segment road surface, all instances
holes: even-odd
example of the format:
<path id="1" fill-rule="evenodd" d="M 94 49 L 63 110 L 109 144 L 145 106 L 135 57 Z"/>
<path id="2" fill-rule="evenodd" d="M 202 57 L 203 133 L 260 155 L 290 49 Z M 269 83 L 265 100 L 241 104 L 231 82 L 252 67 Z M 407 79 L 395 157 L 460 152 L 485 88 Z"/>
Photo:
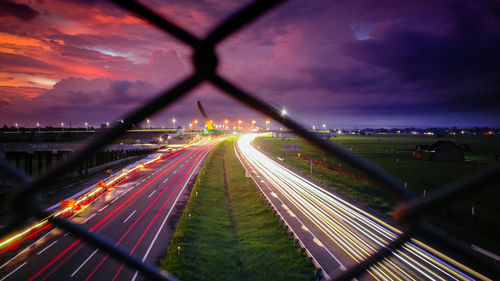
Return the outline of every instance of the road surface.
<path id="1" fill-rule="evenodd" d="M 200 168 L 209 152 L 218 141 L 205 141 L 179 152 L 155 165 L 133 175 L 96 200 L 83 211 L 71 217 L 71 221 L 82 225 L 114 241 L 120 246 L 130 250 L 133 254 L 150 263 L 155 263 L 165 251 L 168 241 L 168 220 L 175 211 L 177 200 L 183 196 L 188 196 L 187 192 L 192 185 Z M 119 261 L 107 256 L 104 251 L 88 245 L 62 230 L 50 228 L 39 233 L 37 237 L 25 240 L 19 248 L 1 253 L 0 260 L 0 281 L 19 280 L 136 280 L 142 279 L 136 270 L 129 268 Z"/>
<path id="2" fill-rule="evenodd" d="M 247 171 L 247 176 L 251 176 L 256 184 L 315 260 L 322 269 L 327 279 L 334 278 L 351 266 L 361 261 L 397 237 L 402 232 L 366 211 L 337 196 L 330 190 L 320 186 L 271 159 L 251 145 L 251 142 L 258 134 L 241 136 L 235 148 L 238 157 Z M 371 267 L 361 279 L 368 280 L 488 280 L 488 278 L 418 241 L 413 239 L 390 257 Z"/>

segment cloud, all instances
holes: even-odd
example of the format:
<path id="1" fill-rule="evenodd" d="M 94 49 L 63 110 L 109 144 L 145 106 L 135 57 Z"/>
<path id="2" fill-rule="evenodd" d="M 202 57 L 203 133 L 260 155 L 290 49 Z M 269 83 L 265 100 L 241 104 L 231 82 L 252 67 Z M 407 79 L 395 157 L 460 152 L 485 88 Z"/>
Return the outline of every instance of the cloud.
<path id="1" fill-rule="evenodd" d="M 8 0 L 4 0 L 0 1 L 0 17 L 8 17 L 8 16 L 17 18 L 21 20 L 29 21 L 33 19 L 37 16 L 38 16 L 38 12 L 31 8 L 30 6 L 23 4 L 16 3 L 12 1 Z"/>

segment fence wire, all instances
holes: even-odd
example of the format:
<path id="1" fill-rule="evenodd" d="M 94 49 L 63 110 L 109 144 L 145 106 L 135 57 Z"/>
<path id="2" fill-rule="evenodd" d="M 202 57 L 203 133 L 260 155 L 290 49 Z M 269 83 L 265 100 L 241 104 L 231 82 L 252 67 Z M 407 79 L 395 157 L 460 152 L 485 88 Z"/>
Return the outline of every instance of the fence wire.
<path id="1" fill-rule="evenodd" d="M 10 205 L 6 208 L 15 216 L 0 232 L 1 238 L 34 217 L 40 219 L 47 218 L 50 214 L 41 208 L 39 200 L 41 191 L 89 155 L 116 139 L 134 124 L 138 123 L 186 95 L 204 81 L 210 82 L 224 93 L 251 108 L 277 121 L 325 152 L 357 169 L 367 178 L 398 202 L 393 213 L 394 221 L 405 225 L 405 231 L 398 238 L 363 261 L 344 272 L 337 280 L 350 280 L 363 274 L 371 267 L 391 255 L 414 235 L 417 234 L 437 244 L 446 246 L 449 252 L 460 255 L 462 259 L 482 271 L 490 272 L 495 276 L 500 276 L 498 267 L 484 258 L 472 253 L 460 244 L 451 241 L 426 222 L 425 214 L 432 210 L 448 205 L 457 199 L 467 196 L 472 189 L 476 192 L 484 188 L 500 176 L 500 163 L 493 164 L 484 169 L 445 185 L 425 198 L 414 198 L 404 187 L 403 183 L 380 168 L 336 144 L 317 137 L 290 117 L 281 115 L 281 110 L 262 100 L 226 80 L 217 73 L 218 58 L 214 50 L 217 44 L 266 12 L 280 4 L 284 0 L 258 0 L 238 11 L 215 28 L 209 35 L 201 40 L 137 1 L 121 0 L 109 0 L 124 9 L 146 20 L 153 25 L 178 39 L 193 49 L 193 57 L 194 73 L 176 85 L 164 91 L 138 109 L 128 113 L 123 120 L 101 135 L 71 157 L 37 178 L 29 178 L 21 171 L 6 162 L 0 162 L 0 170 L 21 184 L 11 196 Z M 116 246 L 112 241 L 64 219 L 52 217 L 49 222 L 71 233 L 76 237 L 105 251 L 110 255 L 137 270 L 150 280 L 178 280 L 172 276 L 130 254 L 128 250 Z"/>

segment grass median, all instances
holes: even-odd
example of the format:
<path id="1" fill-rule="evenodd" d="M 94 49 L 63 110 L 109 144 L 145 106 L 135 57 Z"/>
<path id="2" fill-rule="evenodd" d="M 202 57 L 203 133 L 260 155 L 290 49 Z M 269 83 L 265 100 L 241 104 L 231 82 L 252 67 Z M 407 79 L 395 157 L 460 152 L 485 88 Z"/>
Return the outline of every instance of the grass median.
<path id="1" fill-rule="evenodd" d="M 191 195 L 176 229 L 162 265 L 163 269 L 183 280 L 311 280 L 314 273 L 314 267 L 306 261 L 306 257 L 294 246 L 292 241 L 262 199 L 251 181 L 245 177 L 245 173 L 234 153 L 233 146 L 235 139 L 231 139 L 218 145 L 212 153 L 199 176 L 198 182 L 192 190 Z M 224 180 L 224 172 L 226 176 L 227 186 Z"/>

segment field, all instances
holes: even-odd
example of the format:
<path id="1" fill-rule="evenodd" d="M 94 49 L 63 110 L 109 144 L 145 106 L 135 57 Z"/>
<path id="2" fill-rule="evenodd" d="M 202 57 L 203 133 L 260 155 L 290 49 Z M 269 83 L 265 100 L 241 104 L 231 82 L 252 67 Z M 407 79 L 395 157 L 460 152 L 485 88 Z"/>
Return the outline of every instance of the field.
<path id="1" fill-rule="evenodd" d="M 478 170 L 495 161 L 495 156 L 500 154 L 500 138 L 493 136 L 463 136 L 440 140 L 450 140 L 460 145 L 466 145 L 470 147 L 471 151 L 465 154 L 466 161 L 428 161 L 413 159 L 412 152 L 417 144 L 430 144 L 438 140 L 436 137 L 420 136 L 386 136 L 334 136 L 331 140 L 377 165 L 407 183 L 407 188 L 417 196 L 423 196 L 428 195 L 444 184 Z M 278 157 L 288 165 L 320 182 L 345 195 L 376 210 L 389 214 L 394 205 L 394 201 L 389 198 L 382 192 L 372 185 L 335 172 L 320 166 L 313 166 L 311 175 L 309 162 L 292 154 L 285 155 L 283 148 L 285 144 L 299 144 L 299 153 L 327 163 L 356 174 L 356 170 L 340 162 L 298 138 L 281 139 L 277 138 L 264 137 L 256 140 L 256 145 L 275 159 Z M 446 229 L 449 234 L 456 236 L 468 243 L 475 244 L 495 252 L 500 253 L 500 246 L 496 238 L 500 235 L 500 207 L 497 202 L 500 195 L 498 187 L 500 179 L 497 183 L 476 194 L 472 194 L 469 198 L 460 200 L 449 205 L 433 215 L 433 221 Z M 474 206 L 474 215 L 471 214 Z"/>
<path id="2" fill-rule="evenodd" d="M 244 170 L 234 154 L 233 146 L 234 140 L 230 140 L 220 144 L 207 161 L 192 192 L 167 251 L 167 255 L 161 267 L 183 280 L 311 280 L 314 273 L 314 267 L 306 262 L 306 257 L 294 246 L 292 241 L 259 195 L 254 185 L 245 176 Z M 224 171 L 226 175 L 227 187 L 224 181 Z"/>

